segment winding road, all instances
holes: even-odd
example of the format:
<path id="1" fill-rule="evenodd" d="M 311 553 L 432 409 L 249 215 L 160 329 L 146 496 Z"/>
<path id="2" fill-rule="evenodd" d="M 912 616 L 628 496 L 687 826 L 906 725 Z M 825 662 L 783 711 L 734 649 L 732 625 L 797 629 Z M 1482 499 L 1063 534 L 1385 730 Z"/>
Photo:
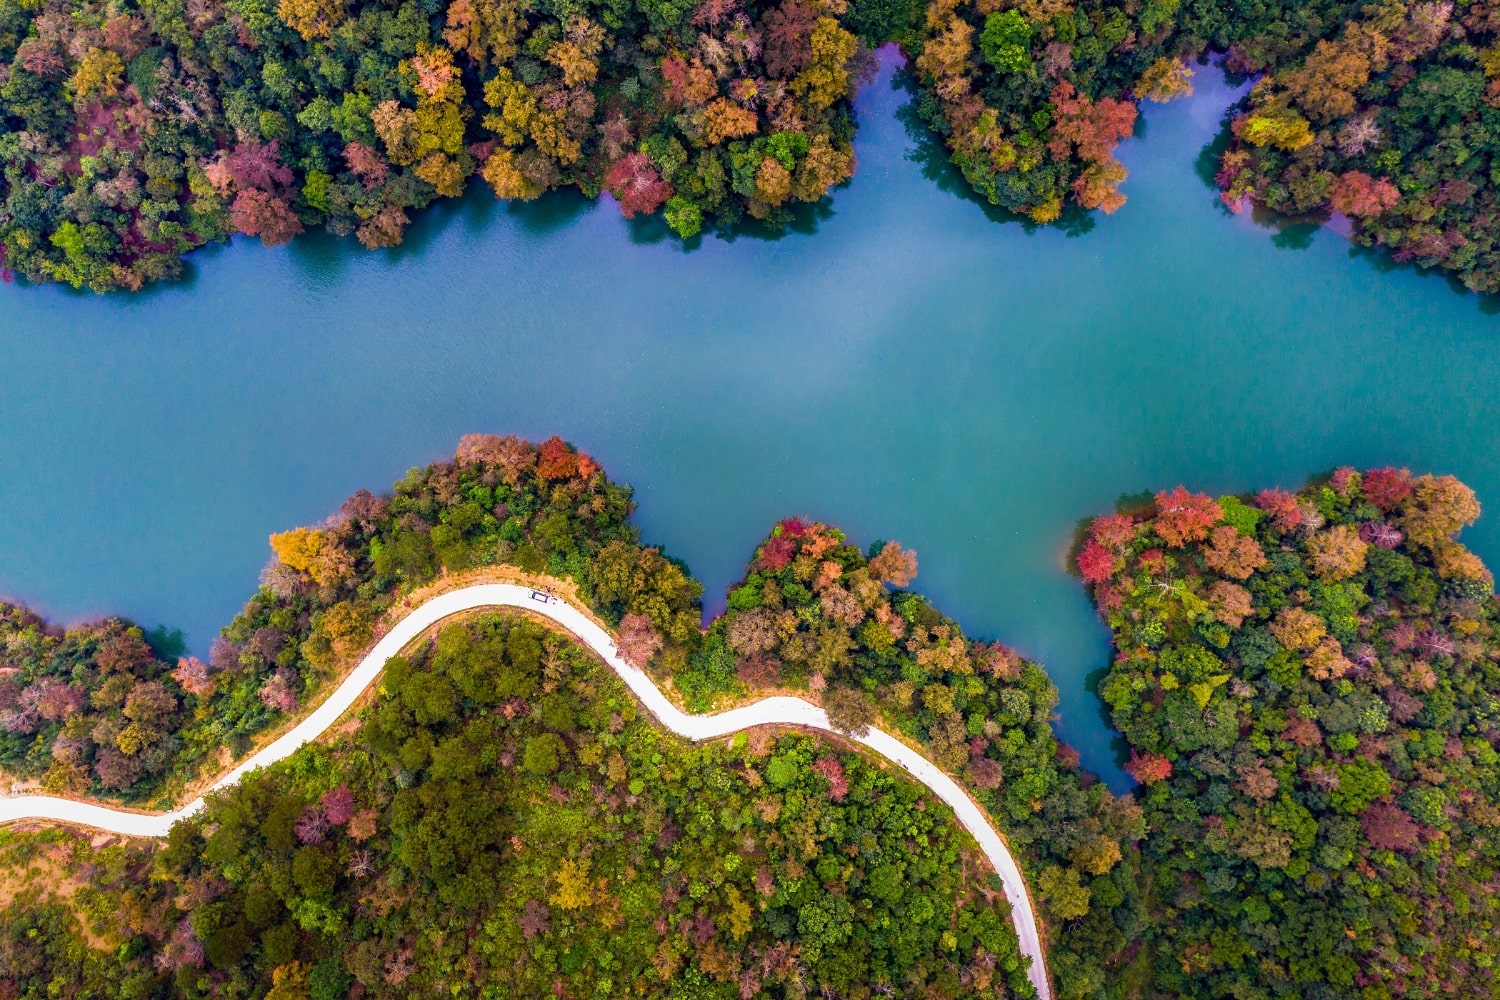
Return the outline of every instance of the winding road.
<path id="1" fill-rule="evenodd" d="M 720 714 L 690 715 L 675 707 L 644 672 L 621 659 L 611 635 L 579 608 L 515 584 L 477 584 L 437 595 L 413 610 L 387 633 L 330 696 L 300 723 L 216 781 L 207 792 L 233 784 L 248 772 L 286 758 L 338 721 L 382 671 L 386 662 L 437 623 L 452 616 L 487 607 L 519 607 L 552 620 L 586 644 L 612 668 L 660 723 L 675 733 L 694 741 L 721 737 L 758 725 L 791 725 L 837 733 L 823 709 L 795 697 L 773 697 Z M 1010 851 L 979 806 L 954 780 L 916 750 L 877 728 L 851 738 L 900 766 L 945 802 L 976 841 L 1002 879 L 1022 953 L 1031 960 L 1028 976 L 1043 1000 L 1051 997 L 1037 922 L 1024 880 Z M 147 814 L 50 796 L 17 795 L 0 799 L 0 823 L 28 820 L 46 820 L 70 823 L 135 837 L 164 837 L 174 823 L 201 810 L 206 802 L 202 795 L 171 813 Z"/>

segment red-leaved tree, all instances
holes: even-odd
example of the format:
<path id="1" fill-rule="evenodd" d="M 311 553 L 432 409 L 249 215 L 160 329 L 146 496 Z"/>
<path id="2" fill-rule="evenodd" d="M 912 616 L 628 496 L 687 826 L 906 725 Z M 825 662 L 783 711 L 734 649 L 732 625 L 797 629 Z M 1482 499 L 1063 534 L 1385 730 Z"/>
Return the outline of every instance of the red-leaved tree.
<path id="1" fill-rule="evenodd" d="M 1339 176 L 1330 187 L 1328 197 L 1329 206 L 1335 211 L 1348 216 L 1368 216 L 1377 215 L 1395 206 L 1400 198 L 1399 191 L 1385 178 L 1376 179 L 1360 171 L 1352 171 Z"/>
<path id="2" fill-rule="evenodd" d="M 653 214 L 673 195 L 673 187 L 660 176 L 645 153 L 634 151 L 613 164 L 606 177 L 606 185 L 619 201 L 622 213 L 627 219 L 637 214 Z"/>
<path id="3" fill-rule="evenodd" d="M 621 657 L 632 666 L 643 669 L 663 644 L 663 639 L 648 616 L 639 614 L 626 614 L 623 619 L 619 630 L 617 647 Z"/>
<path id="4" fill-rule="evenodd" d="M 1367 839 L 1375 848 L 1397 851 L 1410 851 L 1415 849 L 1419 842 L 1419 827 L 1411 817 L 1397 805 L 1387 802 L 1376 802 L 1369 806 L 1358 818 Z"/>
<path id="5" fill-rule="evenodd" d="M 231 207 L 231 220 L 236 229 L 245 234 L 260 237 L 266 246 L 282 245 L 303 232 L 303 225 L 288 203 L 280 197 L 258 188 L 243 189 L 236 197 Z"/>
<path id="6" fill-rule="evenodd" d="M 1107 549 L 1116 550 L 1129 543 L 1136 536 L 1136 525 L 1134 519 L 1125 514 L 1110 514 L 1095 518 L 1090 527 L 1090 538 Z"/>
<path id="7" fill-rule="evenodd" d="M 1214 525 L 1221 519 L 1222 513 L 1217 503 L 1208 495 L 1191 492 L 1180 486 L 1172 490 L 1158 492 L 1155 498 L 1158 514 L 1154 526 L 1158 535 L 1171 546 L 1179 548 L 1206 539 Z"/>
<path id="8" fill-rule="evenodd" d="M 1091 538 L 1084 545 L 1077 558 L 1078 566 L 1084 582 L 1093 585 L 1101 584 L 1109 580 L 1114 571 L 1115 557 L 1111 552 L 1098 542 Z"/>
<path id="9" fill-rule="evenodd" d="M 1411 476 L 1409 470 L 1386 467 L 1366 471 L 1362 478 L 1362 486 L 1366 499 L 1387 514 L 1393 510 L 1412 493 Z"/>
<path id="10" fill-rule="evenodd" d="M 573 450 L 559 437 L 554 435 L 540 446 L 537 473 L 544 480 L 561 480 L 570 478 L 578 474 L 581 455 Z"/>
<path id="11" fill-rule="evenodd" d="M 1125 766 L 1126 771 L 1140 783 L 1149 785 L 1167 779 L 1171 774 L 1173 769 L 1170 760 L 1163 756 L 1153 753 L 1133 750 Z"/>
<path id="12" fill-rule="evenodd" d="M 1303 523 L 1304 516 L 1294 495 L 1286 491 L 1278 489 L 1270 489 L 1258 493 L 1254 499 L 1255 505 L 1271 516 L 1273 526 L 1279 531 L 1286 533 L 1294 531 Z"/>
<path id="13" fill-rule="evenodd" d="M 917 571 L 917 554 L 913 551 L 903 549 L 898 542 L 891 541 L 886 543 L 881 550 L 868 564 L 870 572 L 880 581 L 899 588 L 909 586 Z"/>

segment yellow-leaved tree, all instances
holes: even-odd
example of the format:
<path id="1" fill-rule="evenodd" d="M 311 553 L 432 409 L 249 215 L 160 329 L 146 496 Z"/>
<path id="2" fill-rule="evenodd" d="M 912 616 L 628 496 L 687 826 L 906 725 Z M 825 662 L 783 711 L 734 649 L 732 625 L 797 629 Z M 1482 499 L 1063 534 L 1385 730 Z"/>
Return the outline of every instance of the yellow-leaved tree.
<path id="1" fill-rule="evenodd" d="M 278 10 L 281 20 L 308 41 L 329 38 L 334 30 L 343 23 L 347 16 L 342 0 L 280 0 Z"/>
<path id="2" fill-rule="evenodd" d="M 586 859 L 576 861 L 569 859 L 563 861 L 558 871 L 554 875 L 559 887 L 549 900 L 554 904 L 564 909 L 573 910 L 581 909 L 589 905 L 592 900 L 591 885 L 589 879 L 590 861 Z"/>
<path id="3" fill-rule="evenodd" d="M 93 96 L 111 97 L 116 95 L 124 72 L 124 65 L 119 55 L 109 49 L 91 48 L 83 56 L 71 81 L 74 97 L 80 100 Z"/>
<path id="4" fill-rule="evenodd" d="M 857 37 L 844 29 L 834 17 L 820 17 L 811 34 L 812 63 L 794 78 L 791 88 L 801 95 L 810 109 L 823 112 L 848 93 L 850 88 L 848 64 L 858 48 Z"/>
<path id="5" fill-rule="evenodd" d="M 308 1000 L 310 993 L 311 966 L 301 962 L 294 961 L 275 968 L 272 973 L 272 987 L 266 995 L 265 1000 Z"/>

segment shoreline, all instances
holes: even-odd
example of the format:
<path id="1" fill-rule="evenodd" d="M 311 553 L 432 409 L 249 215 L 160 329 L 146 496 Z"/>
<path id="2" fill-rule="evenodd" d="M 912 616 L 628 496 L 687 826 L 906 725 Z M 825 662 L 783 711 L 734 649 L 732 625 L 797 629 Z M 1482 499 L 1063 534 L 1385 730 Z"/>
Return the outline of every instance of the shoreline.
<path id="1" fill-rule="evenodd" d="M 437 624 L 466 612 L 489 607 L 514 607 L 549 619 L 599 656 L 616 673 L 646 709 L 666 729 L 695 742 L 718 738 L 759 725 L 786 725 L 826 732 L 857 743 L 898 766 L 941 799 L 977 844 L 1003 882 L 1021 954 L 1031 960 L 1028 975 L 1042 1000 L 1051 998 L 1040 932 L 1026 882 L 1002 837 L 985 812 L 959 784 L 918 751 L 874 726 L 858 737 L 835 729 L 823 709 L 795 696 L 775 696 L 715 714 L 694 716 L 679 709 L 644 671 L 627 663 L 620 655 L 611 634 L 584 611 L 556 597 L 514 583 L 482 583 L 447 590 L 418 605 L 390 628 L 320 705 L 290 729 L 214 781 L 196 798 L 171 812 L 148 814 L 51 796 L 18 795 L 0 798 L 0 824 L 31 820 L 67 823 L 130 836 L 163 838 L 177 821 L 191 817 L 205 806 L 207 796 L 240 780 L 245 774 L 287 758 L 337 724 L 377 680 L 388 661 Z"/>

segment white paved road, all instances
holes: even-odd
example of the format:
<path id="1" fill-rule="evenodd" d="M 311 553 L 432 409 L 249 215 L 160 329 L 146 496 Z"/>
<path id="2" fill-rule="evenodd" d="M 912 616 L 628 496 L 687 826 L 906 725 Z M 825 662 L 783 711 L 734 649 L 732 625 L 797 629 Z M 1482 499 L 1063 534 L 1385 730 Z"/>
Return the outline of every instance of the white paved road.
<path id="1" fill-rule="evenodd" d="M 669 730 L 694 741 L 725 736 L 756 725 L 778 724 L 835 732 L 824 710 L 796 697 L 773 697 L 717 715 L 688 715 L 672 704 L 645 673 L 622 660 L 609 633 L 580 610 L 556 598 L 545 599 L 526 588 L 511 584 L 481 584 L 454 590 L 435 597 L 413 610 L 384 636 L 330 697 L 295 727 L 217 780 L 209 792 L 233 784 L 248 772 L 282 760 L 332 726 L 378 676 L 386 662 L 437 622 L 464 612 L 492 606 L 520 607 L 551 619 L 576 636 L 607 662 L 651 713 Z M 1042 1000 L 1051 1000 L 1039 932 L 1023 877 L 1008 849 L 983 810 L 954 780 L 916 750 L 873 727 L 856 741 L 902 767 L 952 808 L 960 823 L 976 840 L 1002 880 L 1023 955 L 1031 959 L 1029 975 Z M 61 821 L 137 837 L 164 837 L 175 822 L 202 809 L 203 796 L 170 813 L 147 814 L 48 796 L 19 795 L 0 799 L 0 823 L 29 819 Z"/>

